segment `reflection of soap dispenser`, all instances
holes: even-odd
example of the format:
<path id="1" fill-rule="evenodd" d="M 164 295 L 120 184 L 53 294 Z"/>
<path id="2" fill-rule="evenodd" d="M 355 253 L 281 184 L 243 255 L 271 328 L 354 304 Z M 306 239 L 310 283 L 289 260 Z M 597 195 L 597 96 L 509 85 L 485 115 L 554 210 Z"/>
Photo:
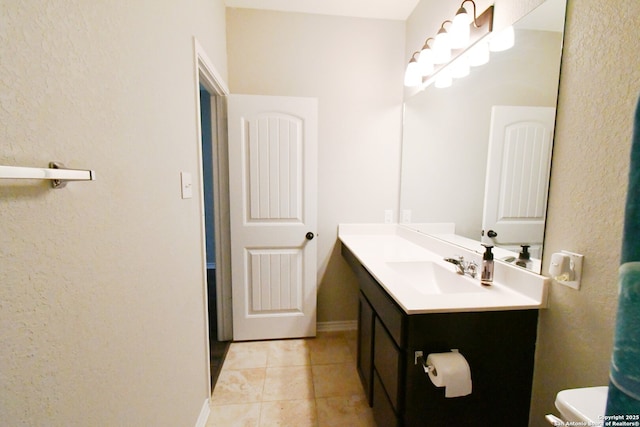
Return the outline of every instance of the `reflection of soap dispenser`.
<path id="1" fill-rule="evenodd" d="M 492 250 L 493 246 L 489 245 L 483 245 L 485 248 L 485 252 L 483 255 L 482 267 L 481 272 L 481 284 L 488 286 L 492 284 L 493 278 L 494 263 Z"/>
<path id="2" fill-rule="evenodd" d="M 522 250 L 519 254 L 518 258 L 515 263 L 517 265 L 524 268 L 528 268 L 530 266 L 531 262 L 530 258 L 530 254 L 528 251 L 529 245 L 521 245 Z"/>

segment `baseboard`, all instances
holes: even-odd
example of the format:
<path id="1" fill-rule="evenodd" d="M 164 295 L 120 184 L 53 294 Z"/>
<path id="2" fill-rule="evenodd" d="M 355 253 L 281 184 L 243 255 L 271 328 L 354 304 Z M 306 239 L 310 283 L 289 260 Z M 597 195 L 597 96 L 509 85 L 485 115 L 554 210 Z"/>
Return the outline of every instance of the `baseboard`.
<path id="1" fill-rule="evenodd" d="M 320 332 L 350 331 L 357 330 L 357 320 L 351 321 L 341 321 L 319 322 L 317 324 L 317 331 Z"/>
<path id="2" fill-rule="evenodd" d="M 210 400 L 208 397 L 204 402 L 203 407 L 202 405 L 201 411 L 196 423 L 195 427 L 206 427 L 207 422 L 210 414 Z"/>

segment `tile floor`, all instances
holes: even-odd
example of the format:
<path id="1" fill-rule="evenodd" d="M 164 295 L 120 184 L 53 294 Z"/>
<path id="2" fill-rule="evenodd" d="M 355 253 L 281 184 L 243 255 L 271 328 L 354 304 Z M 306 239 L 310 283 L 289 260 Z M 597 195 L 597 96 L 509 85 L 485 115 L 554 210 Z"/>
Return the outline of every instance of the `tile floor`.
<path id="1" fill-rule="evenodd" d="M 264 427 L 268 426 L 323 427 L 333 426 L 366 427 L 375 427 L 371 410 L 368 405 L 356 369 L 356 331 L 342 332 L 320 332 L 316 338 L 254 342 L 232 343 L 227 355 L 212 395 L 210 416 L 207 427 Z"/>

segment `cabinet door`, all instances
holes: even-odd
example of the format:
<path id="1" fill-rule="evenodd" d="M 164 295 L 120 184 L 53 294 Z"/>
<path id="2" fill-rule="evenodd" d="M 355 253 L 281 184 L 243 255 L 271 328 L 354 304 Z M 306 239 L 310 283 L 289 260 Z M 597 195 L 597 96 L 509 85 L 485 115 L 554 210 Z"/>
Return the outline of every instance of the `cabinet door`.
<path id="1" fill-rule="evenodd" d="M 394 341 L 388 333 L 378 318 L 376 317 L 374 329 L 374 367 L 379 376 L 383 386 L 395 411 L 400 413 L 400 389 L 399 385 L 401 380 L 401 356 L 400 351 L 396 346 Z"/>
<path id="2" fill-rule="evenodd" d="M 358 328 L 357 368 L 370 406 L 372 405 L 373 391 L 372 381 L 373 361 L 373 339 L 374 313 L 372 308 L 366 298 L 360 293 L 359 297 Z"/>
<path id="3" fill-rule="evenodd" d="M 380 379 L 376 372 L 373 373 L 373 388 L 374 392 L 373 411 L 374 419 L 378 427 L 397 427 L 400 425 L 399 420 L 385 392 Z"/>

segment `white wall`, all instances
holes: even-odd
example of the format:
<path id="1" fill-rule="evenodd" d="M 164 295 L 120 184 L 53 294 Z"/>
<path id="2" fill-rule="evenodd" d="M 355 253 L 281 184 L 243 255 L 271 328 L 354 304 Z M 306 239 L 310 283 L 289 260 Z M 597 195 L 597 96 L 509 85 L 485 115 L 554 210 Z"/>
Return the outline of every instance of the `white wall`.
<path id="1" fill-rule="evenodd" d="M 208 394 L 204 283 L 200 236 L 200 205 L 198 199 L 180 200 L 179 172 L 185 170 L 197 177 L 196 105 L 192 38 L 195 34 L 222 75 L 226 77 L 225 14 L 223 0 L 90 2 L 29 0 L 2 3 L 0 41 L 0 165 L 45 166 L 51 160 L 63 161 L 70 167 L 95 169 L 97 182 L 71 183 L 65 190 L 50 190 L 45 182 L 0 182 L 0 377 L 0 425 L 194 425 Z"/>
<path id="2" fill-rule="evenodd" d="M 318 260 L 319 270 L 318 321 L 355 320 L 357 308 L 357 282 L 340 254 L 337 242 L 337 224 L 343 222 L 383 222 L 385 209 L 397 209 L 398 202 L 403 62 L 401 47 L 404 43 L 404 22 L 229 8 L 227 14 L 230 90 L 234 93 L 317 97 L 319 101 L 319 148 L 318 152 L 319 180 L 318 204 L 319 232 Z"/>
<path id="3" fill-rule="evenodd" d="M 551 253 L 564 249 L 585 254 L 582 289 L 577 291 L 557 285 L 551 287 L 549 308 L 541 311 L 539 326 L 530 426 L 546 426 L 543 415 L 554 411 L 554 397 L 561 389 L 607 384 L 615 315 L 617 307 L 617 271 L 620 255 L 622 224 L 625 204 L 633 112 L 640 89 L 640 63 L 637 52 L 640 47 L 637 32 L 640 3 L 634 0 L 622 0 L 615 3 L 586 0 L 579 2 L 569 1 L 553 160 L 543 264 L 543 272 L 547 272 Z M 406 61 L 423 41 L 425 28 L 435 32 L 439 23 L 453 14 L 459 2 L 422 1 L 408 22 Z M 495 0 L 497 28 L 515 20 L 541 2 L 529 0 Z M 490 2 L 477 2 L 479 10 L 484 10 Z M 624 10 L 626 15 L 635 19 L 620 19 L 620 10 Z"/>

